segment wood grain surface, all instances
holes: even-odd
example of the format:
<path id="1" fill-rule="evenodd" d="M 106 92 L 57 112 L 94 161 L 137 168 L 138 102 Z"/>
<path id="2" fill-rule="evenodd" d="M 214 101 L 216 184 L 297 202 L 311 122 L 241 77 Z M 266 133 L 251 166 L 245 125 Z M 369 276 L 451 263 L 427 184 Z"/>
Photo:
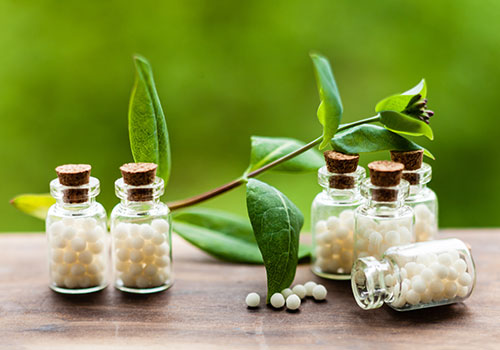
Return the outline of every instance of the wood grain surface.
<path id="1" fill-rule="evenodd" d="M 256 291 L 264 297 L 266 284 L 264 267 L 222 263 L 206 255 L 178 238 L 174 239 L 174 267 L 176 282 L 172 288 L 162 293 L 144 296 L 123 293 L 110 287 L 98 293 L 81 296 L 65 296 L 51 291 L 48 287 L 46 247 L 44 236 L 39 234 L 0 234 L 0 349 L 140 349 L 144 348 L 173 349 L 270 349 L 279 348 L 296 349 L 335 348 L 358 349 L 500 349 L 500 230 L 469 230 L 465 231 L 445 231 L 441 237 L 456 236 L 470 243 L 477 268 L 477 283 L 471 297 L 463 303 L 417 311 L 401 313 L 386 307 L 370 311 L 362 311 L 353 300 L 349 281 L 336 282 L 320 279 L 311 273 L 307 264 L 300 265 L 295 282 L 302 283 L 312 279 L 325 285 L 329 291 L 326 302 L 305 301 L 298 312 L 277 311 L 265 306 L 252 310 L 246 308 L 244 300 L 247 292 Z"/>

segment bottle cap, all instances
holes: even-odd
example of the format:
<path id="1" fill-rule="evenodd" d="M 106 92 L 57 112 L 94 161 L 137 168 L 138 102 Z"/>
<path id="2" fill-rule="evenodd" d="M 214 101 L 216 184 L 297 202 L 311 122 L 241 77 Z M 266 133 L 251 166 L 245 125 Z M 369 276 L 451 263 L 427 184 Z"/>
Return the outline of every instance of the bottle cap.
<path id="1" fill-rule="evenodd" d="M 57 174 L 59 182 L 61 185 L 69 187 L 77 187 L 89 184 L 90 176 L 91 166 L 87 164 L 66 164 L 56 167 L 55 171 Z M 63 201 L 66 203 L 74 203 L 74 204 L 86 202 L 88 199 L 88 188 L 68 188 L 63 190 Z"/>
<path id="2" fill-rule="evenodd" d="M 391 161 L 375 161 L 368 164 L 368 167 L 370 171 L 370 175 L 371 183 L 376 186 L 387 187 L 396 186 L 399 184 L 402 177 L 402 172 L 404 168 L 403 164 Z"/>
<path id="3" fill-rule="evenodd" d="M 327 170 L 332 173 L 351 173 L 356 171 L 358 165 L 359 159 L 359 155 L 357 154 L 350 155 L 335 151 L 328 151 L 324 152 L 325 161 L 326 161 Z"/>
<path id="4" fill-rule="evenodd" d="M 124 183 L 130 186 L 139 188 L 130 188 L 128 191 L 128 200 L 133 201 L 149 201 L 153 199 L 153 189 L 149 187 L 140 188 L 141 186 L 145 186 L 153 184 L 156 176 L 157 166 L 155 163 L 126 163 L 120 167 Z"/>
<path id="5" fill-rule="evenodd" d="M 415 150 L 413 151 L 391 151 L 391 157 L 392 161 L 398 162 L 404 165 L 404 170 L 402 177 L 406 180 L 412 185 L 416 185 L 420 183 L 420 175 L 416 172 L 412 172 L 419 169 L 422 167 L 424 151 L 422 150 Z"/>

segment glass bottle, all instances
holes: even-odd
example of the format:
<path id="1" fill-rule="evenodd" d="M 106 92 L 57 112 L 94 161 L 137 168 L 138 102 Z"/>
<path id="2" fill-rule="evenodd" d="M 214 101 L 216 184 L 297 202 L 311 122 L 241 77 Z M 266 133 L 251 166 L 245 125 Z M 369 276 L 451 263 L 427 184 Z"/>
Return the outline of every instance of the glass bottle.
<path id="1" fill-rule="evenodd" d="M 325 166 L 318 170 L 318 181 L 323 190 L 315 198 L 312 204 L 311 218 L 312 224 L 312 241 L 313 245 L 312 256 L 312 271 L 319 276 L 332 279 L 349 279 L 353 261 L 354 225 L 354 210 L 363 203 L 363 198 L 360 194 L 359 185 L 366 175 L 364 168 L 357 166 L 355 171 L 351 173 L 330 173 Z M 343 181 L 335 181 L 340 178 Z"/>
<path id="2" fill-rule="evenodd" d="M 390 247 L 415 242 L 413 227 L 414 221 L 414 214 L 412 208 L 404 204 L 409 192 L 409 183 L 401 178 L 403 168 L 402 164 L 385 161 L 369 163 L 371 177 L 361 182 L 361 194 L 367 201 L 355 210 L 354 259 L 373 255 L 377 259 L 381 258 L 386 249 Z M 384 173 L 383 169 L 372 168 L 381 164 L 391 167 L 399 165 L 398 171 L 389 174 L 391 178 L 388 186 L 382 183 L 377 185 L 378 173 Z"/>
<path id="3" fill-rule="evenodd" d="M 77 164 L 79 165 L 66 165 L 56 168 L 59 177 L 51 181 L 50 186 L 51 195 L 56 199 L 56 203 L 50 207 L 46 220 L 46 233 L 48 245 L 50 288 L 60 293 L 73 294 L 83 294 L 97 291 L 107 287 L 107 259 L 108 255 L 107 242 L 106 212 L 102 205 L 95 200 L 100 190 L 99 181 L 95 178 L 90 176 L 90 165 Z"/>
<path id="4" fill-rule="evenodd" d="M 432 177 L 432 169 L 430 165 L 423 162 L 423 150 L 417 150 L 415 151 L 391 151 L 391 156 L 392 160 L 402 163 L 405 167 L 402 177 L 410 183 L 410 192 L 405 202 L 405 204 L 413 208 L 415 216 L 415 227 L 416 241 L 425 241 L 435 239 L 438 232 L 438 206 L 437 197 L 434 191 L 427 186 Z"/>
<path id="5" fill-rule="evenodd" d="M 476 278 L 474 261 L 466 244 L 458 239 L 443 239 L 388 248 L 381 260 L 371 257 L 359 258 L 353 265 L 351 283 L 356 302 L 362 309 L 370 309 L 379 308 L 385 303 L 397 311 L 406 311 L 454 303 L 467 299 L 470 295 L 475 285 Z"/>
<path id="6" fill-rule="evenodd" d="M 169 208 L 161 202 L 160 198 L 164 192 L 164 183 L 162 179 L 155 176 L 156 170 L 156 165 L 151 163 L 129 163 L 121 167 L 123 177 L 115 182 L 116 195 L 120 198 L 121 202 L 112 210 L 111 218 L 112 258 L 115 287 L 122 291 L 142 294 L 158 292 L 168 289 L 173 284 L 172 267 L 171 232 L 171 217 Z M 141 180 L 141 171 L 149 171 L 150 175 L 142 172 L 142 176 L 150 179 L 143 184 L 134 180 L 127 171 L 136 167 L 140 170 L 134 174 Z M 151 167 L 155 169 L 151 175 Z"/>

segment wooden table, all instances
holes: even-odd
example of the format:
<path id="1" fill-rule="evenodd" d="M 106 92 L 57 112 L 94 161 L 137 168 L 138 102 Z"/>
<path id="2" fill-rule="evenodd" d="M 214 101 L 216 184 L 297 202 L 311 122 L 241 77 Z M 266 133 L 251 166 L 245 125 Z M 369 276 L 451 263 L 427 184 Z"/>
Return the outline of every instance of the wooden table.
<path id="1" fill-rule="evenodd" d="M 247 293 L 253 290 L 265 295 L 265 272 L 263 267 L 231 264 L 216 261 L 178 238 L 174 240 L 174 267 L 176 275 L 175 285 L 166 292 L 144 296 L 122 293 L 110 287 L 101 292 L 82 296 L 65 296 L 51 291 L 48 287 L 45 241 L 43 234 L 0 234 L 0 349 L 110 349 L 115 348 L 140 349 L 147 345 L 159 349 L 264 349 L 281 348 L 296 349 L 329 348 L 367 349 L 374 348 L 397 349 L 459 348 L 468 349 L 500 349 L 500 230 L 470 230 L 466 231 L 445 231 L 442 236 L 458 236 L 471 244 L 478 272 L 477 285 L 471 297 L 464 303 L 411 312 L 399 313 L 387 307 L 371 311 L 363 311 L 356 304 L 351 294 L 350 283 L 322 280 L 311 273 L 307 264 L 301 265 L 297 272 L 296 282 L 302 283 L 312 279 L 325 285 L 328 290 L 327 302 L 304 301 L 299 312 L 277 311 L 264 306 L 256 310 L 247 309 L 244 300 Z"/>

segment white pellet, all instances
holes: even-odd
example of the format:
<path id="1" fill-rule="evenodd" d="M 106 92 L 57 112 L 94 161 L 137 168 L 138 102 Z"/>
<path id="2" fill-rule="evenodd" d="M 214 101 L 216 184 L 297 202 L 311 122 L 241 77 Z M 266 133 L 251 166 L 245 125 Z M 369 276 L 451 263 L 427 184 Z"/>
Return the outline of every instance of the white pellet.
<path id="1" fill-rule="evenodd" d="M 140 235 L 141 229 L 139 224 L 129 224 L 129 236 L 134 237 L 136 237 Z"/>
<path id="2" fill-rule="evenodd" d="M 86 244 L 87 244 L 85 240 L 79 237 L 76 237 L 72 239 L 70 243 L 71 248 L 76 252 L 81 252 L 86 249 Z"/>
<path id="3" fill-rule="evenodd" d="M 137 286 L 139 288 L 145 288 L 149 286 L 149 280 L 144 276 L 138 276 L 136 280 Z"/>
<path id="4" fill-rule="evenodd" d="M 287 309 L 292 310 L 296 310 L 300 307 L 301 303 L 301 301 L 300 297 L 294 294 L 290 294 L 286 299 L 286 305 Z"/>
<path id="5" fill-rule="evenodd" d="M 285 300 L 289 296 L 293 294 L 293 292 L 290 288 L 286 288 L 281 291 L 281 294 L 284 296 Z"/>
<path id="6" fill-rule="evenodd" d="M 275 293 L 271 296 L 270 301 L 271 305 L 275 308 L 280 308 L 284 306 L 285 304 L 285 299 L 281 293 Z"/>
<path id="7" fill-rule="evenodd" d="M 154 231 L 152 227 L 150 225 L 146 224 L 142 224 L 141 227 L 141 234 L 142 238 L 146 240 L 150 240 L 153 236 L 154 235 Z"/>
<path id="8" fill-rule="evenodd" d="M 91 281 L 90 277 L 83 275 L 85 276 L 80 276 L 78 279 L 78 286 L 81 288 L 87 288 L 91 286 Z"/>
<path id="9" fill-rule="evenodd" d="M 444 293 L 447 298 L 450 299 L 455 297 L 457 293 L 457 284 L 454 282 L 450 282 L 452 281 L 448 282 L 444 285 Z"/>
<path id="10" fill-rule="evenodd" d="M 104 248 L 104 242 L 101 240 L 99 240 L 94 243 L 90 243 L 89 246 L 89 250 L 93 252 L 95 254 L 99 254 Z"/>
<path id="11" fill-rule="evenodd" d="M 118 261 L 115 263 L 115 267 L 117 271 L 124 272 L 128 270 L 131 264 L 128 262 Z M 86 268 L 89 273 L 91 273 L 89 267 L 91 266 L 97 266 L 95 265 L 88 265 L 90 266 Z"/>
<path id="12" fill-rule="evenodd" d="M 470 274 L 466 272 L 465 272 L 461 274 L 460 275 L 458 278 L 458 283 L 463 286 L 470 286 L 472 283 L 472 278 Z"/>
<path id="13" fill-rule="evenodd" d="M 460 286 L 459 288 L 458 286 L 457 295 L 462 298 L 463 298 L 467 296 L 469 290 L 467 286 Z"/>
<path id="14" fill-rule="evenodd" d="M 62 237 L 55 237 L 51 238 L 51 246 L 54 248 L 65 248 L 67 243 L 65 239 Z"/>
<path id="15" fill-rule="evenodd" d="M 430 268 L 434 273 L 437 276 L 441 279 L 447 278 L 449 270 L 447 266 L 444 265 L 437 262 L 435 262 L 430 265 Z"/>
<path id="16" fill-rule="evenodd" d="M 156 274 L 158 270 L 157 266 L 150 264 L 149 264 L 144 267 L 144 274 L 148 276 L 152 276 Z"/>
<path id="17" fill-rule="evenodd" d="M 79 262 L 80 262 L 85 265 L 89 264 L 91 263 L 93 259 L 93 255 L 90 251 L 86 250 L 86 251 L 81 252 L 78 257 Z"/>
<path id="18" fill-rule="evenodd" d="M 152 243 L 146 243 L 143 248 L 143 251 L 144 255 L 149 256 L 154 255 L 154 254 L 156 250 L 156 245 L 155 245 Z"/>
<path id="19" fill-rule="evenodd" d="M 137 263 L 141 261 L 143 259 L 143 255 L 141 251 L 139 250 L 131 250 L 129 254 L 129 259 L 133 262 Z"/>
<path id="20" fill-rule="evenodd" d="M 165 241 L 165 237 L 163 233 L 160 233 L 156 232 L 153 237 L 151 241 L 155 244 L 158 245 L 160 245 Z"/>
<path id="21" fill-rule="evenodd" d="M 82 220 L 82 225 L 83 229 L 87 230 L 91 230 L 97 225 L 97 221 L 93 218 L 86 218 Z"/>
<path id="22" fill-rule="evenodd" d="M 170 261 L 169 257 L 165 256 L 161 256 L 163 257 L 157 257 L 154 262 L 156 266 L 160 267 L 164 267 L 168 265 L 169 265 Z"/>
<path id="23" fill-rule="evenodd" d="M 350 231 L 348 228 L 342 225 L 343 226 L 338 227 L 336 231 L 335 236 L 337 239 L 342 240 L 346 238 L 349 235 Z"/>
<path id="24" fill-rule="evenodd" d="M 459 275 L 455 268 L 454 267 L 450 267 L 448 273 L 447 279 L 452 281 L 457 279 Z"/>
<path id="25" fill-rule="evenodd" d="M 75 228 L 70 226 L 66 226 L 64 229 L 63 233 L 62 235 L 64 239 L 69 240 L 73 239 L 73 236 L 74 238 L 76 234 L 76 230 Z"/>
<path id="26" fill-rule="evenodd" d="M 59 221 L 52 223 L 50 226 L 49 231 L 51 235 L 56 236 L 61 235 L 64 231 L 65 225 L 60 221 Z"/>
<path id="27" fill-rule="evenodd" d="M 91 275 L 95 275 L 99 273 L 100 271 L 100 267 L 95 263 L 90 263 L 86 268 L 87 273 Z M 121 262 L 117 262 L 117 267 L 118 265 Z M 127 267 L 128 269 L 128 266 Z"/>
<path id="28" fill-rule="evenodd" d="M 247 295 L 245 301 L 248 307 L 256 307 L 259 305 L 260 301 L 260 297 L 257 293 L 253 292 Z"/>
<path id="29" fill-rule="evenodd" d="M 313 296 L 315 300 L 323 300 L 326 298 L 327 292 L 326 288 L 323 285 L 319 284 L 314 287 L 312 291 L 312 296 Z"/>
<path id="30" fill-rule="evenodd" d="M 138 236 L 136 237 L 132 237 L 131 240 L 131 244 L 132 248 L 137 249 L 141 249 L 143 247 L 144 243 L 144 239 Z"/>
<path id="31" fill-rule="evenodd" d="M 163 233 L 163 234 L 169 231 L 169 225 L 167 221 L 163 219 L 156 219 L 152 221 L 151 225 L 153 229 L 159 233 Z"/>
<path id="32" fill-rule="evenodd" d="M 62 249 L 52 249 L 51 252 L 52 261 L 55 263 L 61 263 L 63 262 L 64 250 Z"/>
<path id="33" fill-rule="evenodd" d="M 306 288 L 302 285 L 299 284 L 299 285 L 294 286 L 292 289 L 293 293 L 297 295 L 302 299 L 306 296 Z"/>
<path id="34" fill-rule="evenodd" d="M 453 260 L 451 254 L 447 253 L 443 253 L 438 256 L 438 262 L 442 264 L 442 265 L 449 266 L 452 264 Z"/>
<path id="35" fill-rule="evenodd" d="M 304 286 L 306 290 L 306 296 L 312 296 L 313 290 L 314 288 L 317 284 L 315 282 L 311 281 L 304 283 Z"/>
<path id="36" fill-rule="evenodd" d="M 70 250 L 66 250 L 63 257 L 64 262 L 70 264 L 74 263 L 77 259 L 77 257 L 76 253 Z"/>
<path id="37" fill-rule="evenodd" d="M 114 237 L 119 240 L 123 240 L 127 238 L 128 234 L 128 228 L 127 224 L 123 223 L 120 223 L 114 228 L 113 233 Z"/>
<path id="38" fill-rule="evenodd" d="M 457 272 L 458 273 L 460 274 L 466 271 L 467 267 L 467 266 L 466 262 L 462 259 L 459 259 L 454 262 L 453 266 Z"/>
<path id="39" fill-rule="evenodd" d="M 136 263 L 132 263 L 129 268 L 129 270 L 130 274 L 134 275 L 138 275 L 142 273 L 143 269 L 142 264 Z"/>
<path id="40" fill-rule="evenodd" d="M 430 284 L 430 289 L 433 294 L 433 295 L 437 295 L 443 292 L 444 290 L 444 286 L 443 282 L 439 279 L 435 278 Z"/>
<path id="41" fill-rule="evenodd" d="M 57 265 L 57 271 L 59 275 L 64 276 L 68 274 L 69 274 L 70 270 L 70 265 L 66 264 L 61 264 Z"/>
<path id="42" fill-rule="evenodd" d="M 334 216 L 331 216 L 327 219 L 326 224 L 327 228 L 332 231 L 336 230 L 339 226 L 340 224 L 340 220 L 338 217 Z"/>
<path id="43" fill-rule="evenodd" d="M 413 290 L 417 293 L 421 294 L 421 293 L 425 292 L 426 288 L 427 288 L 426 283 L 423 278 L 419 275 L 416 275 L 418 276 L 414 276 L 411 280 L 412 284 L 412 290 Z"/>
<path id="44" fill-rule="evenodd" d="M 76 288 L 78 285 L 78 281 L 77 277 L 71 276 L 72 275 L 65 277 L 64 282 L 65 287 L 71 289 Z"/>
<path id="45" fill-rule="evenodd" d="M 125 248 L 120 248 L 122 249 L 118 249 L 116 253 L 117 258 L 122 261 L 126 261 L 129 259 L 130 255 L 130 254 L 129 250 Z"/>
<path id="46" fill-rule="evenodd" d="M 420 294 L 413 290 L 409 290 L 406 294 L 405 297 L 407 302 L 412 305 L 417 305 L 420 301 Z"/>
<path id="47" fill-rule="evenodd" d="M 161 245 L 156 247 L 155 251 L 155 255 L 160 256 L 162 256 L 168 254 L 169 248 L 169 246 L 165 243 L 164 243 Z"/>
<path id="48" fill-rule="evenodd" d="M 72 264 L 70 271 L 71 275 L 77 276 L 82 275 L 84 274 L 86 270 L 84 265 L 77 263 L 73 265 Z"/>

